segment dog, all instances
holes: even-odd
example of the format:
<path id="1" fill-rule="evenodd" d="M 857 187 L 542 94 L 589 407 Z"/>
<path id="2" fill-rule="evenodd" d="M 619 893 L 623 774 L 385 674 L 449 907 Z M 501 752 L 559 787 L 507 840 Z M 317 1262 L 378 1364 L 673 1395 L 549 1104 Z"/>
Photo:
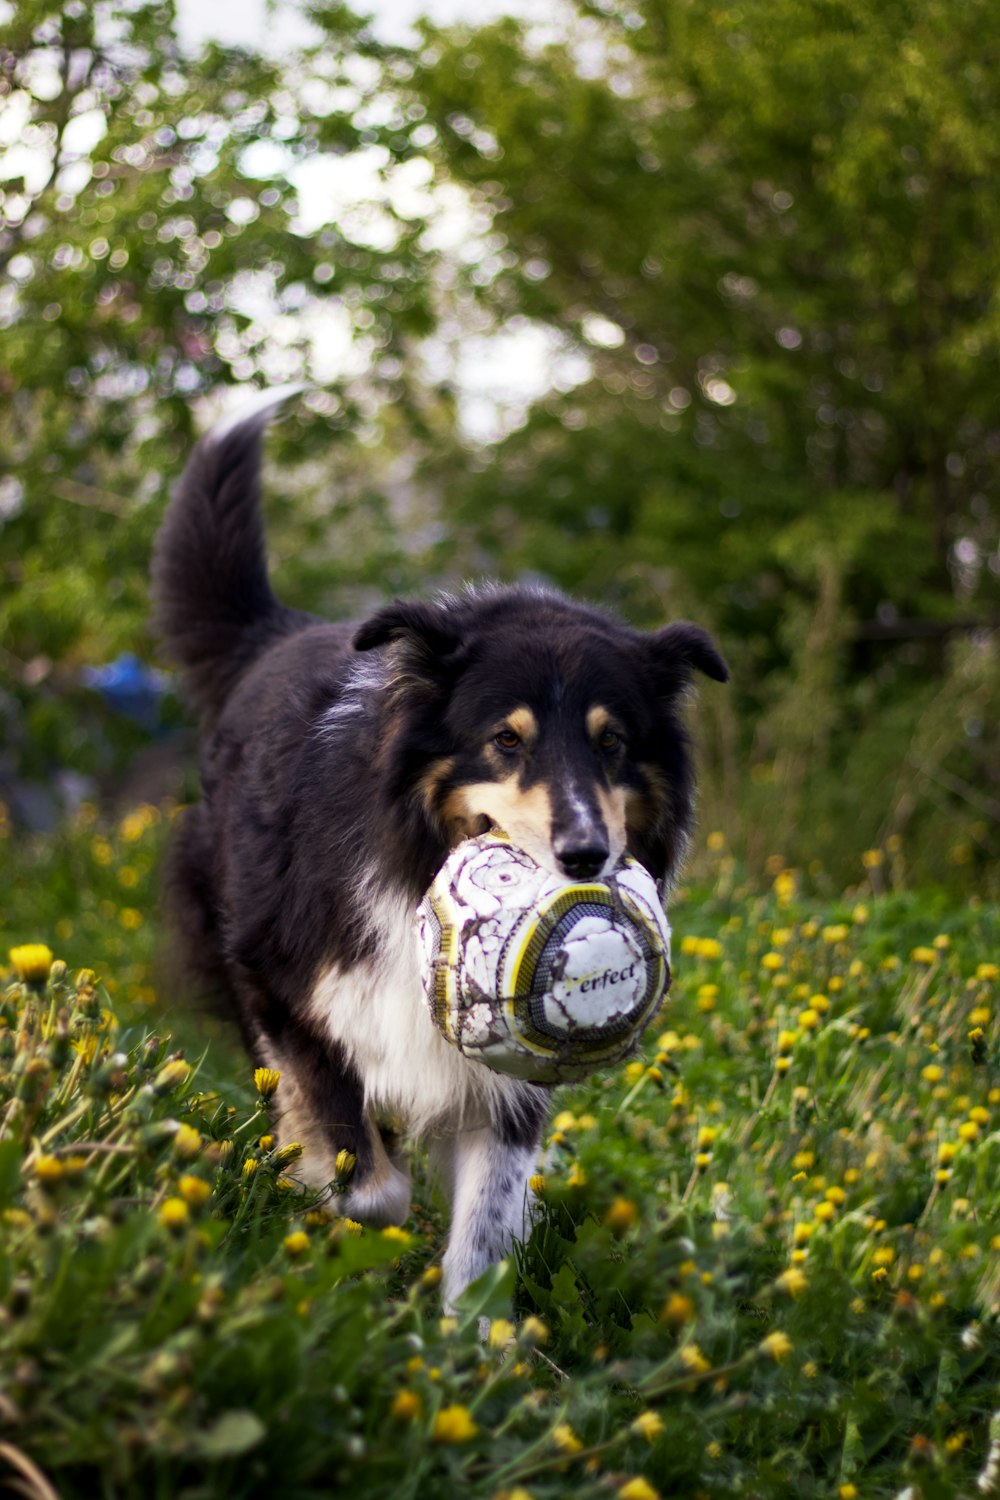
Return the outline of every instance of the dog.
<path id="1" fill-rule="evenodd" d="M 273 406 L 266 401 L 211 432 L 195 447 L 156 540 L 152 572 L 155 627 L 201 721 L 201 801 L 183 813 L 170 858 L 175 921 L 190 971 L 235 1016 L 254 1061 L 279 1070 L 280 1133 L 302 1145 L 301 1176 L 320 1189 L 337 1179 L 337 1153 L 350 1151 L 357 1164 L 338 1205 L 347 1216 L 376 1226 L 400 1224 L 410 1211 L 410 1179 L 392 1121 L 429 1146 L 451 1200 L 451 1224 L 443 1262 L 445 1306 L 530 1231 L 530 1181 L 550 1100 L 550 1088 L 500 1074 L 458 1052 L 435 1028 L 420 991 L 414 910 L 452 846 L 497 826 L 547 870 L 577 879 L 600 878 L 629 850 L 668 892 L 682 860 L 693 817 L 693 762 L 679 708 L 696 670 L 724 683 L 728 667 L 705 629 L 682 621 L 646 634 L 548 587 L 483 585 L 428 599 L 392 600 L 361 622 L 327 622 L 278 603 L 269 583 L 261 509 L 261 438 Z"/>

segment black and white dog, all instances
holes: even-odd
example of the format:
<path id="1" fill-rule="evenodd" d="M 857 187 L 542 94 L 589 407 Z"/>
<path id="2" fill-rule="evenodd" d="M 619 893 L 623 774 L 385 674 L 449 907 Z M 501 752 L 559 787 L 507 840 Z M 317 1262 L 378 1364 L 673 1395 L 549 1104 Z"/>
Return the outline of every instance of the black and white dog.
<path id="1" fill-rule="evenodd" d="M 450 1192 L 453 1218 L 444 1263 L 446 1304 L 526 1232 L 530 1178 L 549 1101 L 549 1089 L 496 1073 L 456 1051 L 435 1029 L 421 994 L 414 931 L 414 909 L 454 843 L 497 825 L 547 869 L 585 879 L 610 871 L 626 848 L 667 888 L 682 857 L 692 817 L 692 767 L 678 705 L 696 669 L 725 682 L 727 666 L 704 629 L 680 622 L 645 635 L 547 588 L 487 586 L 424 601 L 393 601 L 362 622 L 327 623 L 279 604 L 269 585 L 260 508 L 260 451 L 267 406 L 204 437 L 191 458 L 157 539 L 153 570 L 156 623 L 202 722 L 202 800 L 184 814 L 173 853 L 171 881 L 181 937 L 193 972 L 230 1007 L 257 1062 L 280 1070 L 281 1136 L 303 1144 L 302 1176 L 317 1187 L 331 1182 L 342 1147 L 358 1158 L 343 1212 L 374 1225 L 398 1224 L 409 1214 L 410 1182 L 390 1122 L 430 1144 Z"/>

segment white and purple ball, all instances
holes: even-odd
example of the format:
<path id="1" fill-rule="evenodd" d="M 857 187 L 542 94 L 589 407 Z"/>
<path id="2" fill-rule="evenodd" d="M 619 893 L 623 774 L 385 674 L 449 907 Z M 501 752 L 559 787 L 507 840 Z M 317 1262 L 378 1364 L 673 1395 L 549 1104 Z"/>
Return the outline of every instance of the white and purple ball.
<path id="1" fill-rule="evenodd" d="M 670 985 L 670 929 L 654 878 L 629 856 L 609 875 L 592 881 L 570 881 L 551 874 L 502 835 L 493 833 L 463 842 L 452 851 L 418 909 L 417 922 L 424 993 L 436 1026 L 459 1051 L 501 1072 L 537 1082 L 554 1083 L 582 1078 L 632 1055 Z"/>

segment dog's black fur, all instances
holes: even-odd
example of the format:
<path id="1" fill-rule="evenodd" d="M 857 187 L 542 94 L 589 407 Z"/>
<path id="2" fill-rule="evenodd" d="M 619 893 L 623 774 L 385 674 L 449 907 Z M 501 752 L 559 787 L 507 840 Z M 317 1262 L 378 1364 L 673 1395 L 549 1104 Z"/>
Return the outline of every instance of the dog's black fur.
<path id="1" fill-rule="evenodd" d="M 444 1270 L 450 1300 L 524 1229 L 526 1187 L 548 1104 L 548 1090 L 503 1077 L 458 1054 L 438 1036 L 420 1000 L 410 915 L 451 847 L 462 837 L 498 823 L 551 869 L 586 878 L 612 868 L 626 846 L 667 888 L 682 856 L 692 818 L 692 768 L 678 704 L 696 669 L 724 682 L 727 666 L 704 630 L 682 622 L 645 635 L 549 589 L 491 587 L 427 601 L 394 601 L 361 623 L 325 623 L 279 604 L 268 581 L 260 508 L 260 447 L 266 409 L 199 442 L 158 536 L 153 571 L 156 624 L 203 724 L 202 801 L 185 813 L 172 858 L 179 927 L 196 974 L 229 1005 L 257 1062 L 280 1067 L 283 1128 L 305 1144 L 303 1175 L 319 1185 L 331 1179 L 336 1151 L 346 1147 L 358 1160 L 345 1211 L 378 1223 L 399 1220 L 408 1211 L 408 1178 L 384 1127 L 390 1115 L 432 1142 L 451 1182 L 454 1220 Z"/>

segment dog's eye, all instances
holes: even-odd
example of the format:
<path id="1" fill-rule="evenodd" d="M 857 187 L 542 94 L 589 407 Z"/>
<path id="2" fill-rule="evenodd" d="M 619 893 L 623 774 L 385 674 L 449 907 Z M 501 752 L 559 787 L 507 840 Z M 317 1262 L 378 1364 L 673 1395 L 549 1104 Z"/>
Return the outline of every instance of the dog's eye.
<path id="1" fill-rule="evenodd" d="M 494 743 L 500 750 L 509 752 L 517 748 L 521 742 L 521 738 L 519 734 L 512 729 L 508 728 L 499 732 L 494 738 Z"/>
<path id="2" fill-rule="evenodd" d="M 623 745 L 623 737 L 617 732 L 611 729 L 604 729 L 598 737 L 598 745 L 601 750 L 606 751 L 612 751 L 617 749 Z"/>

